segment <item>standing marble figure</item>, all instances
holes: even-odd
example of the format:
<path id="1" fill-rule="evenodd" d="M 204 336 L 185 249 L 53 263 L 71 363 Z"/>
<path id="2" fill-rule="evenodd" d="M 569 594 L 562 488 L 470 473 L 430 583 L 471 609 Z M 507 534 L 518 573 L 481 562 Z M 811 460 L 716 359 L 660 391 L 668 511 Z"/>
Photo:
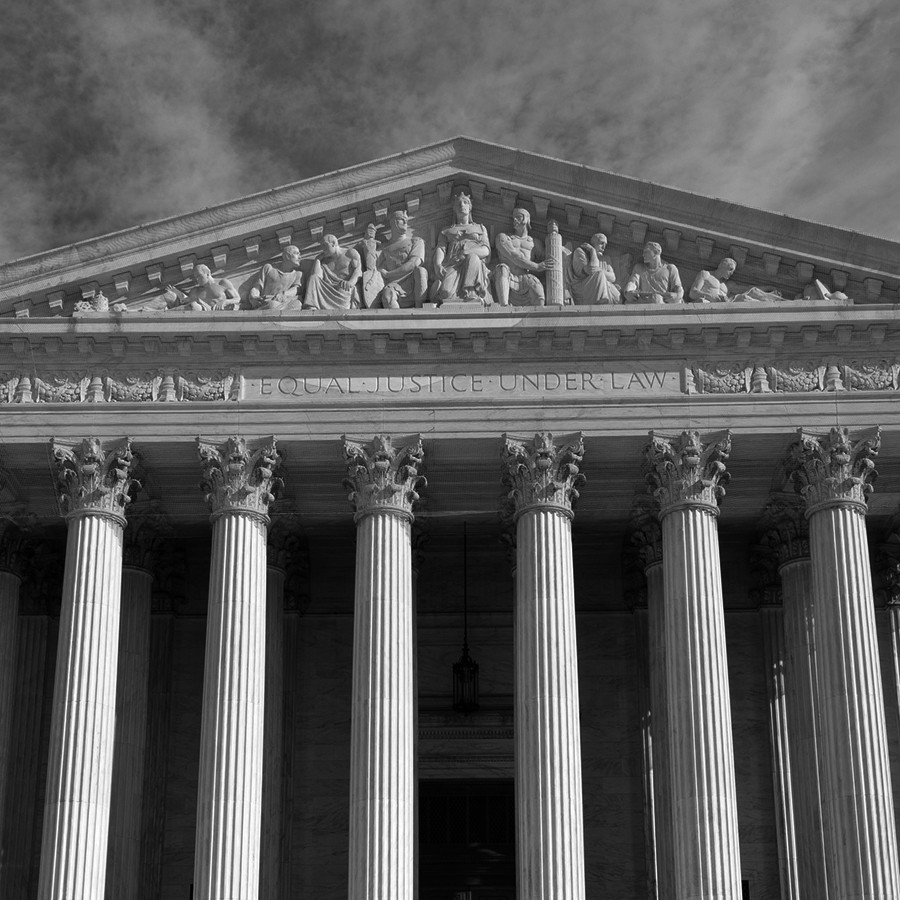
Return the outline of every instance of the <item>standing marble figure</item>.
<path id="1" fill-rule="evenodd" d="M 513 230 L 511 234 L 501 233 L 497 236 L 496 247 L 500 262 L 493 273 L 498 301 L 501 306 L 543 306 L 545 302 L 544 289 L 537 277 L 537 273 L 541 273 L 553 267 L 554 261 L 549 259 L 537 262 L 531 256 L 541 249 L 530 235 L 530 215 L 526 209 L 518 208 L 513 211 Z"/>
<path id="2" fill-rule="evenodd" d="M 446 301 L 472 301 L 490 305 L 492 301 L 489 284 L 489 273 L 486 262 L 490 255 L 490 244 L 486 228 L 472 221 L 472 202 L 468 195 L 460 192 L 454 200 L 455 223 L 442 230 L 434 254 L 434 266 L 436 281 L 432 289 L 432 299 L 439 303 Z"/>
<path id="3" fill-rule="evenodd" d="M 307 287 L 304 308 L 321 310 L 348 309 L 359 307 L 356 286 L 361 274 L 361 259 L 358 252 L 351 248 L 342 248 L 334 235 L 326 234 L 323 239 L 323 251 L 316 260 Z"/>
<path id="4" fill-rule="evenodd" d="M 643 249 L 643 262 L 636 264 L 622 292 L 628 303 L 683 303 L 684 292 L 677 267 L 673 264 L 663 262 L 661 258 L 662 247 L 657 242 L 648 242 Z"/>

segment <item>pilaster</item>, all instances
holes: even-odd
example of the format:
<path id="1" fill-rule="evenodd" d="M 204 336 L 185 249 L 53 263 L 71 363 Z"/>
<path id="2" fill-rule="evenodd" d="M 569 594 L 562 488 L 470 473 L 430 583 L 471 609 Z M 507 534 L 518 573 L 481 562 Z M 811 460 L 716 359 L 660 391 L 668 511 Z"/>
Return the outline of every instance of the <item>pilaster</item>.
<path id="1" fill-rule="evenodd" d="M 800 432 L 790 451 L 788 469 L 805 503 L 812 563 L 812 588 L 815 599 L 815 643 L 820 741 L 818 748 L 826 858 L 829 865 L 829 896 L 834 900 L 862 897 L 887 897 L 900 895 L 896 831 L 888 760 L 883 695 L 874 618 L 874 601 L 864 518 L 875 475 L 874 460 L 881 442 L 877 428 L 852 438 L 847 429 L 834 427 L 826 436 Z"/>
<path id="2" fill-rule="evenodd" d="M 256 900 L 259 892 L 260 839 L 263 760 L 265 670 L 267 510 L 281 481 L 275 472 L 280 460 L 273 437 L 252 442 L 235 436 L 218 445 L 197 438 L 203 476 L 200 485 L 209 504 L 213 526 L 204 682 L 194 882 L 195 900 Z"/>
<path id="3" fill-rule="evenodd" d="M 574 503 L 585 477 L 579 473 L 584 451 L 582 434 L 563 436 L 558 442 L 546 431 L 529 440 L 505 435 L 501 453 L 504 494 L 501 514 L 516 523 L 515 672 L 515 737 L 518 888 L 522 896 L 538 900 L 583 900 L 585 892 L 582 793 L 577 656 L 571 533 Z"/>
<path id="4" fill-rule="evenodd" d="M 351 738 L 349 900 L 411 899 L 414 891 L 414 768 L 413 623 L 411 527 L 418 486 L 425 481 L 419 473 L 425 455 L 420 437 L 396 440 L 387 435 L 376 435 L 370 443 L 344 438 L 344 453 L 348 474 L 345 482 L 357 525 Z"/>
<path id="5" fill-rule="evenodd" d="M 662 528 L 665 627 L 666 689 L 674 846 L 675 896 L 707 900 L 740 895 L 741 887 L 731 720 L 720 565 L 716 518 L 728 475 L 725 466 L 731 447 L 730 432 L 704 439 L 694 430 L 670 438 L 651 433 L 645 452 L 645 475 L 658 509 Z"/>
<path id="6" fill-rule="evenodd" d="M 130 475 L 133 458 L 129 439 L 111 445 L 92 437 L 79 442 L 51 441 L 60 499 L 68 521 L 68 531 L 49 751 L 38 898 L 42 900 L 100 900 L 104 896 L 115 729 L 115 705 L 120 615 L 124 511 L 138 485 Z"/>

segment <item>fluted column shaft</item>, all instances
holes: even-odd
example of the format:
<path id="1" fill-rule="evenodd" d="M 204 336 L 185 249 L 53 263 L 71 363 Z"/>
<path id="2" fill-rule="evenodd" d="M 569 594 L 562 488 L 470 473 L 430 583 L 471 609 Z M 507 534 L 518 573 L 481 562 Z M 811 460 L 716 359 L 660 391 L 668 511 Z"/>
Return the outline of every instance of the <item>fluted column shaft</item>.
<path id="1" fill-rule="evenodd" d="M 214 522 L 213 527 L 203 698 L 194 889 L 195 900 L 257 900 L 259 883 L 265 668 L 265 594 L 266 524 L 258 516 L 239 511 L 222 513 Z"/>
<path id="2" fill-rule="evenodd" d="M 647 874 L 647 898 L 657 898 L 656 823 L 654 795 L 654 753 L 652 727 L 652 717 L 649 678 L 649 644 L 647 606 L 637 606 L 633 609 L 635 624 L 635 651 L 637 674 L 637 691 L 642 750 L 642 779 L 644 814 L 645 863 Z"/>
<path id="3" fill-rule="evenodd" d="M 260 896 L 277 900 L 280 896 L 283 794 L 282 790 L 283 760 L 283 713 L 284 709 L 283 680 L 284 592 L 285 572 L 269 564 L 266 575 L 266 634 L 265 679 L 264 744 L 262 797 L 263 808 L 261 834 Z"/>
<path id="4" fill-rule="evenodd" d="M 792 783 L 793 779 L 791 761 L 785 677 L 786 660 L 783 609 L 779 604 L 760 607 L 769 713 L 770 744 L 772 753 L 779 868 L 782 900 L 796 900 L 800 897 Z"/>
<path id="5" fill-rule="evenodd" d="M 818 696 L 815 655 L 815 597 L 812 584 L 812 564 L 808 557 L 789 561 L 780 567 L 783 604 L 783 619 L 785 646 L 785 687 L 788 716 L 789 747 L 797 858 L 798 896 L 804 900 L 827 900 L 828 896 L 818 765 L 812 763 L 818 759 L 818 734 L 817 715 Z"/>
<path id="6" fill-rule="evenodd" d="M 149 635 L 152 574 L 142 569 L 126 566 L 123 571 L 116 709 L 116 734 L 106 893 L 108 900 L 137 900 L 141 886 L 140 865 L 143 785 L 147 710 L 149 653 Z"/>
<path id="7" fill-rule="evenodd" d="M 257 900 L 259 893 L 260 841 L 262 797 L 265 681 L 266 611 L 267 511 L 277 479 L 274 473 L 280 461 L 273 440 L 255 442 L 255 448 L 237 436 L 218 446 L 197 439 L 204 474 L 201 483 L 212 511 L 212 540 L 201 732 L 194 884 L 194 900 Z"/>
<path id="8" fill-rule="evenodd" d="M 734 764 L 719 551 L 715 517 L 708 510 L 688 507 L 670 511 L 662 520 L 666 622 L 666 656 L 668 723 L 676 884 L 676 896 L 681 900 L 740 897 L 741 887 Z"/>
<path id="9" fill-rule="evenodd" d="M 814 510 L 809 518 L 814 593 L 816 598 L 816 666 L 819 696 L 821 784 L 826 857 L 831 863 L 831 896 L 836 900 L 855 898 L 892 898 L 900 895 L 896 833 L 888 758 L 883 695 L 874 618 L 871 576 L 863 513 L 857 508 L 833 506 Z"/>
<path id="10" fill-rule="evenodd" d="M 670 778 L 669 721 L 666 682 L 666 616 L 663 567 L 661 563 L 654 563 L 646 568 L 648 595 L 649 657 L 651 724 L 653 747 L 653 811 L 656 864 L 656 895 L 659 900 L 674 900 L 675 894 L 674 850 L 672 820 L 672 799 Z"/>
<path id="11" fill-rule="evenodd" d="M 412 897 L 414 861 L 413 821 L 414 817 L 412 607 L 410 523 L 407 518 L 388 512 L 374 512 L 361 518 L 357 528 L 351 745 L 349 900 L 407 900 Z"/>
<path id="12" fill-rule="evenodd" d="M 0 867 L 4 866 L 3 816 L 10 774 L 11 738 L 15 696 L 14 692 L 17 657 L 20 577 L 12 572 L 0 570 Z"/>
<path id="13" fill-rule="evenodd" d="M 523 897 L 539 900 L 574 900 L 585 897 L 581 763 L 576 632 L 570 518 L 558 511 L 537 509 L 526 511 L 518 518 L 515 633 L 515 698 L 517 857 L 519 864 L 519 889 Z"/>
<path id="14" fill-rule="evenodd" d="M 57 663 L 55 678 L 38 896 L 40 900 L 100 900 L 104 895 L 111 795 L 121 589 L 123 521 L 107 516 L 85 512 L 69 520 Z"/>

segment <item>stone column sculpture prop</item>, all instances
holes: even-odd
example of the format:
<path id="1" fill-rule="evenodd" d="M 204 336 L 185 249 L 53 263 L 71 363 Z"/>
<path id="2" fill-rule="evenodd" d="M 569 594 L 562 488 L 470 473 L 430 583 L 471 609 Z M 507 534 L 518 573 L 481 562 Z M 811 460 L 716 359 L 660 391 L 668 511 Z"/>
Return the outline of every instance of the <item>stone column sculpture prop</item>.
<path id="1" fill-rule="evenodd" d="M 675 891 L 672 821 L 672 804 L 669 769 L 668 720 L 666 681 L 666 639 L 664 581 L 661 527 L 656 517 L 645 514 L 637 521 L 632 538 L 643 566 L 647 585 L 648 645 L 652 750 L 653 814 L 656 867 L 656 900 L 675 900 Z"/>
<path id="2" fill-rule="evenodd" d="M 697 431 L 686 431 L 671 439 L 651 432 L 645 452 L 645 475 L 658 508 L 662 529 L 665 615 L 665 643 L 669 768 L 671 788 L 675 870 L 675 896 L 700 900 L 740 897 L 741 887 L 736 797 L 721 576 L 716 519 L 727 476 L 725 465 L 731 447 L 730 432 L 703 441 Z"/>
<path id="3" fill-rule="evenodd" d="M 220 445 L 197 439 L 203 475 L 200 485 L 210 506 L 213 529 L 202 714 L 194 884 L 194 900 L 256 900 L 259 889 L 260 841 L 262 793 L 265 671 L 267 510 L 281 481 L 276 474 L 279 458 L 274 437 L 252 442 L 233 436 Z"/>
<path id="4" fill-rule="evenodd" d="M 133 461 L 130 439 L 106 446 L 99 439 L 89 438 L 78 442 L 50 441 L 60 498 L 68 524 L 68 531 L 51 726 L 38 894 L 39 900 L 103 900 L 105 885 L 112 777 L 121 590 L 124 511 L 138 485 L 129 475 Z"/>
<path id="5" fill-rule="evenodd" d="M 502 514 L 516 525 L 515 692 L 516 799 L 518 891 L 530 900 L 585 900 L 581 757 L 575 610 L 571 534 L 574 503 L 584 477 L 579 473 L 584 450 L 581 434 L 567 436 L 556 442 L 550 433 L 538 433 L 531 441 L 505 435 L 502 451 L 502 476 L 505 494 Z"/>
<path id="6" fill-rule="evenodd" d="M 815 655 L 815 596 L 813 591 L 807 520 L 801 499 L 795 494 L 778 494 L 771 499 L 765 512 L 766 532 L 762 540 L 776 555 L 781 587 L 784 652 L 784 687 L 788 735 L 790 796 L 793 810 L 794 840 L 797 858 L 796 873 L 797 885 L 796 896 L 805 900 L 827 900 L 828 896 L 818 766 L 812 763 L 817 760 L 818 696 Z"/>
<path id="7" fill-rule="evenodd" d="M 825 849 L 829 867 L 829 899 L 900 897 L 900 875 L 886 733 L 883 693 L 874 616 L 874 600 L 865 524 L 868 497 L 875 474 L 873 461 L 881 442 L 878 428 L 852 439 L 846 428 L 832 428 L 826 436 L 800 432 L 791 449 L 789 469 L 806 504 L 815 602 L 815 654 L 818 690 L 819 734 L 819 757 Z"/>
<path id="8" fill-rule="evenodd" d="M 343 438 L 348 477 L 345 481 L 357 526 L 352 695 L 349 864 L 349 900 L 411 900 L 414 890 L 414 776 L 413 615 L 411 541 L 414 503 L 418 500 L 417 488 L 425 481 L 419 473 L 424 454 L 420 437 L 394 441 L 389 435 L 376 435 L 370 443 Z"/>
<path id="9" fill-rule="evenodd" d="M 565 300 L 562 262 L 563 252 L 562 238 L 560 234 L 558 224 L 554 219 L 548 222 L 545 250 L 545 257 L 553 261 L 553 266 L 546 270 L 546 304 L 563 306 Z"/>

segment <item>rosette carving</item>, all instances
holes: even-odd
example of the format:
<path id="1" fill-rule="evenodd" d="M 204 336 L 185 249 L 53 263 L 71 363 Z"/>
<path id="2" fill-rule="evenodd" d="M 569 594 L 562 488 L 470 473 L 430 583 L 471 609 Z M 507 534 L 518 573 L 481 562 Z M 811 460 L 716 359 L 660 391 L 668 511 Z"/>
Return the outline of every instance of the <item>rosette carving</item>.
<path id="1" fill-rule="evenodd" d="M 814 435 L 799 429 L 798 438 L 791 446 L 787 468 L 796 488 L 805 500 L 808 516 L 818 509 L 834 505 L 848 505 L 865 512 L 869 495 L 873 489 L 872 483 L 876 477 L 874 459 L 880 447 L 880 428 L 871 429 L 853 439 L 846 427 L 833 427 L 827 435 Z"/>
<path id="2" fill-rule="evenodd" d="M 234 436 L 219 445 L 197 437 L 197 445 L 203 473 L 200 486 L 210 507 L 213 518 L 225 513 L 238 512 L 253 514 L 267 519 L 268 508 L 283 483 L 278 471 L 281 459 L 277 451 L 275 437 L 249 442 L 243 438 Z"/>
<path id="3" fill-rule="evenodd" d="M 544 509 L 561 512 L 571 518 L 573 514 L 573 508 L 585 479 L 580 470 L 584 452 L 583 436 L 580 432 L 562 437 L 559 444 L 555 443 L 553 435 L 548 432 L 539 432 L 530 440 L 504 435 L 501 453 L 502 465 L 502 481 L 505 491 L 501 501 L 501 517 L 514 519 L 529 510 Z"/>
<path id="4" fill-rule="evenodd" d="M 368 514 L 379 511 L 388 511 L 403 515 L 412 520 L 412 507 L 419 498 L 418 488 L 427 484 L 426 479 L 418 473 L 424 458 L 423 444 L 419 435 L 394 441 L 389 434 L 374 435 L 369 443 L 343 438 L 344 455 L 348 473 L 343 485 L 350 491 L 349 496 L 356 521 Z"/>
<path id="5" fill-rule="evenodd" d="M 704 443 L 698 431 L 683 431 L 680 435 L 671 438 L 658 435 L 651 431 L 650 440 L 644 451 L 644 475 L 652 495 L 658 504 L 662 516 L 678 508 L 686 506 L 701 508 L 717 514 L 718 504 L 725 495 L 725 485 L 729 478 L 725 465 L 731 450 L 731 433 L 727 430 Z"/>
<path id="6" fill-rule="evenodd" d="M 130 437 L 111 445 L 106 445 L 97 438 L 86 438 L 79 442 L 62 441 L 54 438 L 50 443 L 56 470 L 59 497 L 67 516 L 89 513 L 106 515 L 125 525 L 124 510 L 140 488 L 140 483 L 132 477 L 133 456 Z"/>

